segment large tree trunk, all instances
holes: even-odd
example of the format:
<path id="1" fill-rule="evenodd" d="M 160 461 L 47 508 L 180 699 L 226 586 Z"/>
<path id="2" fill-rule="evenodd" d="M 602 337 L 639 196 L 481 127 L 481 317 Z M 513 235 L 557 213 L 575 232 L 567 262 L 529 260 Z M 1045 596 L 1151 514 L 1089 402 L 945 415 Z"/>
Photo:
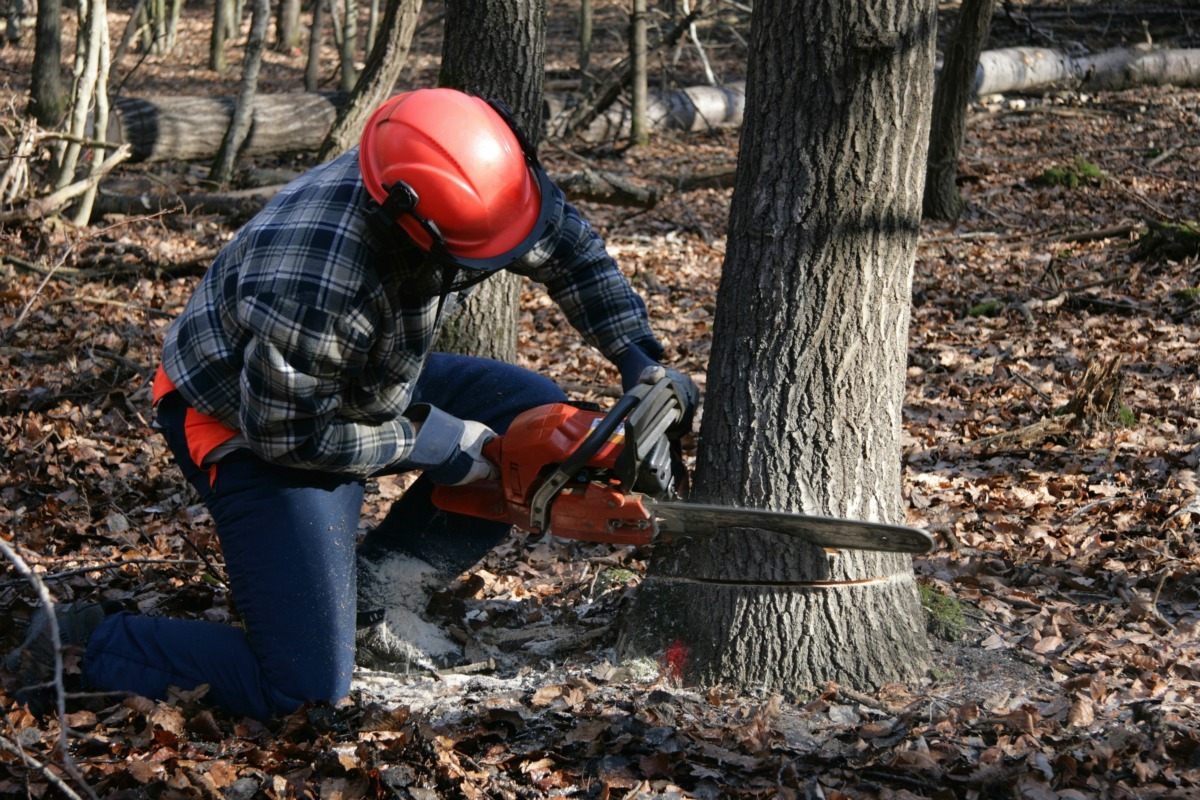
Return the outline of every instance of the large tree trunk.
<path id="1" fill-rule="evenodd" d="M 542 133 L 542 102 L 545 59 L 545 0 L 449 0 L 439 85 L 471 92 L 506 103 L 535 146 Z M 516 355 L 517 310 L 522 280 L 514 274 L 502 272 L 482 283 L 461 311 L 447 323 L 436 346 L 439 350 L 487 357 L 512 362 Z"/>
<path id="2" fill-rule="evenodd" d="M 889 522 L 903 522 L 900 438 L 911 283 L 918 231 L 933 74 L 935 8 L 922 0 L 878 0 L 870 3 L 764 0 L 754 5 L 745 119 L 729 229 L 729 246 L 719 294 L 694 490 L 698 501 Z M 930 660 L 909 556 L 871 552 L 830 552 L 760 531 L 728 530 L 716 538 L 666 541 L 657 547 L 622 640 L 624 656 L 664 654 L 663 666 L 686 681 L 794 693 L 832 680 L 858 689 L 920 678 Z"/>
<path id="3" fill-rule="evenodd" d="M 957 163 L 965 137 L 967 108 L 974 95 L 974 85 L 980 54 L 988 36 L 995 0 L 963 0 L 935 91 L 923 206 L 925 215 L 934 219 L 953 220 L 961 215 L 965 205 L 957 186 Z"/>
<path id="4" fill-rule="evenodd" d="M 384 35 L 378 39 L 351 95 L 350 102 L 339 111 L 333 128 L 321 146 L 317 156 L 322 160 L 326 160 L 346 151 L 357 144 L 366 121 L 381 102 L 391 94 L 401 71 L 407 60 L 422 5 L 421 0 L 388 0 L 383 21 Z"/>

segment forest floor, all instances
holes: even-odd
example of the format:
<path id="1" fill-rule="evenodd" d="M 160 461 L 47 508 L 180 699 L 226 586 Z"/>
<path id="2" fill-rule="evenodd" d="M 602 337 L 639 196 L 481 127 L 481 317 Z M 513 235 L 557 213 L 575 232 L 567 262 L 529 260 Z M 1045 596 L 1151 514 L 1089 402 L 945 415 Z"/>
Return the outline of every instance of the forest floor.
<path id="1" fill-rule="evenodd" d="M 619 622 L 645 570 L 649 550 L 574 543 L 516 533 L 453 587 L 441 621 L 466 643 L 474 669 L 400 676 L 362 671 L 347 703 L 306 709 L 268 726 L 222 715 L 185 693 L 162 702 L 116 697 L 75 697 L 65 718 L 36 717 L 15 703 L 12 675 L 0 685 L 0 796 L 199 797 L 432 797 L 1145 798 L 1200 798 L 1200 260 L 1194 252 L 1143 253 L 1152 224 L 1196 221 L 1200 211 L 1200 93 L 1163 88 L 1088 95 L 1069 90 L 982 100 L 973 106 L 959 173 L 969 212 L 955 224 L 924 222 L 915 272 L 903 448 L 907 521 L 934 534 L 938 548 L 913 563 L 929 607 L 934 666 L 924 682 L 865 694 L 832 684 L 783 694 L 679 686 L 656 664 L 619 664 L 613 649 Z M 81 229 L 58 223 L 0 227 L 0 531 L 60 600 L 107 599 L 142 612 L 224 621 L 231 618 L 212 524 L 150 428 L 149 385 L 162 337 L 205 265 L 233 232 L 219 217 L 182 213 L 110 218 Z M 731 189 L 716 187 L 671 192 L 649 211 L 581 204 L 647 302 L 670 363 L 695 374 L 703 389 Z M 607 170 L 677 186 L 693 174 L 735 167 L 738 133 L 719 129 L 705 135 L 659 137 L 645 149 L 546 147 L 550 167 L 588 160 Z M 521 362 L 556 379 L 579 399 L 610 400 L 616 372 L 577 340 L 543 295 L 531 289 L 521 307 Z M 117 69 L 125 94 L 233 94 L 237 72 L 219 79 L 206 70 L 206 11 L 188 8 L 180 50 L 169 58 L 131 54 Z M 1070 402 L 1090 364 L 1116 364 L 1110 418 L 1072 426 L 1055 414 Z M 10 563 L 0 587 L 0 638 L 6 651 L 18 642 L 36 598 Z M 1028 27 L 998 21 L 994 40 L 1017 45 L 1035 33 L 1074 41 L 1104 25 L 1091 15 L 1085 28 L 1048 12 Z M 4 98 L 20 109 L 31 53 L 28 44 L 0 49 Z M 202 181 L 205 164 L 129 165 L 121 169 L 182 189 Z M 436 24 L 422 29 L 403 86 L 430 83 L 438 53 Z M 302 55 L 269 53 L 262 91 L 296 90 Z M 369 529 L 404 486 L 385 479 L 372 485 L 362 529 Z M 738 38 L 729 35 L 719 63 L 737 78 Z M 1075 170 L 1079 185 L 1047 185 L 1041 178 L 1050 170 Z M 292 171 L 312 164 L 301 154 L 264 165 Z M 571 24 L 555 13 L 551 42 L 561 42 Z M 1109 25 L 1092 45 L 1124 43 Z M 54 753 L 66 725 L 70 759 Z M 550 58 L 555 70 L 570 66 L 565 49 Z M 680 76 L 698 68 L 685 48 Z"/>

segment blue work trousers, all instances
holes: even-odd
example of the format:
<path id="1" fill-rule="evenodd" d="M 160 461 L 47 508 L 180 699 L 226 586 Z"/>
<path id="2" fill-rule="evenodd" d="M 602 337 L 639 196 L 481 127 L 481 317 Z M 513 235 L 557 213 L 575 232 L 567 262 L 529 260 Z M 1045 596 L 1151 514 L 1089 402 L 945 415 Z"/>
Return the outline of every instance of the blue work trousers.
<path id="1" fill-rule="evenodd" d="M 348 694 L 354 659 L 356 604 L 356 540 L 365 487 L 362 478 L 278 466 L 262 460 L 246 449 L 236 450 L 219 461 L 214 480 L 190 458 L 184 431 L 185 401 L 174 391 L 159 403 L 157 421 L 185 477 L 196 488 L 214 520 L 240 626 L 120 613 L 107 618 L 89 640 L 84 661 L 84 681 L 102 691 L 128 691 L 161 700 L 171 685 L 186 690 L 209 684 L 208 701 L 227 711 L 264 720 L 294 710 L 306 701 L 337 701 Z M 433 354 L 421 376 L 412 402 L 429 403 L 455 416 L 480 421 L 501 433 L 525 409 L 565 399 L 561 390 L 550 381 L 527 370 L 487 359 Z M 431 483 L 423 476 L 394 504 L 379 527 L 362 544 L 373 553 L 394 549 L 410 552 L 452 573 L 469 567 L 508 532 L 509 526 L 440 511 L 430 503 Z"/>

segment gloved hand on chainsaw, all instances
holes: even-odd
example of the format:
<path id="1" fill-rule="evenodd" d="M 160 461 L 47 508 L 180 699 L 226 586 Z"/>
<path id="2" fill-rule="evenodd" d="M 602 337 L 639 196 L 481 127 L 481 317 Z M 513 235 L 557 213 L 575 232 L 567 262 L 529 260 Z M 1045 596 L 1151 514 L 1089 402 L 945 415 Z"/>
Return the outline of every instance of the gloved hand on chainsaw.
<path id="1" fill-rule="evenodd" d="M 408 469 L 421 469 L 434 483 L 446 485 L 461 485 L 499 476 L 499 467 L 482 455 L 483 447 L 498 435 L 492 429 L 480 422 L 459 419 L 431 405 L 419 404 L 409 408 L 406 416 L 419 425 L 413 448 L 409 456 L 401 466 Z"/>
<path id="2" fill-rule="evenodd" d="M 642 348 L 635 344 L 631 346 L 619 366 L 622 381 L 623 391 L 627 392 L 639 383 L 656 383 L 663 376 L 655 370 L 663 370 L 666 376 L 670 379 L 683 402 L 684 408 L 681 420 L 668 431 L 668 436 L 677 437 L 691 432 L 696 408 L 699 402 L 699 390 L 691 377 L 677 370 L 666 367 L 649 356 Z"/>

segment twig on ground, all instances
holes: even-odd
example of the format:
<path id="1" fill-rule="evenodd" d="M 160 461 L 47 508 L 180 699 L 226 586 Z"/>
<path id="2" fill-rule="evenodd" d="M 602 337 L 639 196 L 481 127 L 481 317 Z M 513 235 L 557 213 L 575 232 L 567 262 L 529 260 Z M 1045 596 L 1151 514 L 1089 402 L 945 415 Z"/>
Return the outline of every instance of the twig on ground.
<path id="1" fill-rule="evenodd" d="M 0 538 L 0 552 L 29 583 L 38 597 L 47 616 L 48 633 L 54 643 L 54 661 L 51 681 L 47 685 L 54 689 L 56 709 L 59 721 L 59 730 L 57 748 L 62 761 L 63 768 L 85 789 L 89 797 L 97 798 L 83 778 L 69 751 L 68 740 L 69 727 L 66 723 L 66 692 L 63 680 L 62 640 L 56 616 L 54 599 L 39 576 L 35 574 L 21 555 L 4 539 Z"/>
<path id="2" fill-rule="evenodd" d="M 81 796 L 72 790 L 68 784 L 64 781 L 47 765 L 35 759 L 7 737 L 0 735 L 0 749 L 7 751 L 19 759 L 27 768 L 37 771 L 51 784 L 71 800 L 82 800 Z"/>
<path id="3" fill-rule="evenodd" d="M 77 295 L 69 297 L 59 298 L 48 302 L 47 305 L 52 305 L 78 303 L 86 303 L 110 306 L 142 312 L 147 314 L 169 318 L 173 318 L 175 313 L 151 307 L 102 298 L 98 298 Z"/>
<path id="4" fill-rule="evenodd" d="M 133 559 L 126 559 L 116 562 L 92 565 L 64 571 L 46 574 L 38 577 L 44 582 L 60 581 L 73 576 L 92 572 L 105 571 L 119 569 L 127 565 L 142 565 L 146 564 L 157 565 L 188 566 L 205 564 L 203 561 L 190 559 L 168 559 L 137 558 Z M 25 580 L 12 580 L 0 582 L 0 589 L 7 588 L 25 583 Z"/>
<path id="5" fill-rule="evenodd" d="M 1124 497 L 1108 497 L 1096 500 L 1089 503 L 1078 509 L 1065 519 L 1054 527 L 1054 531 L 1058 531 L 1070 523 L 1075 519 L 1086 514 L 1096 507 L 1112 503 L 1129 501 L 1132 498 Z"/>

